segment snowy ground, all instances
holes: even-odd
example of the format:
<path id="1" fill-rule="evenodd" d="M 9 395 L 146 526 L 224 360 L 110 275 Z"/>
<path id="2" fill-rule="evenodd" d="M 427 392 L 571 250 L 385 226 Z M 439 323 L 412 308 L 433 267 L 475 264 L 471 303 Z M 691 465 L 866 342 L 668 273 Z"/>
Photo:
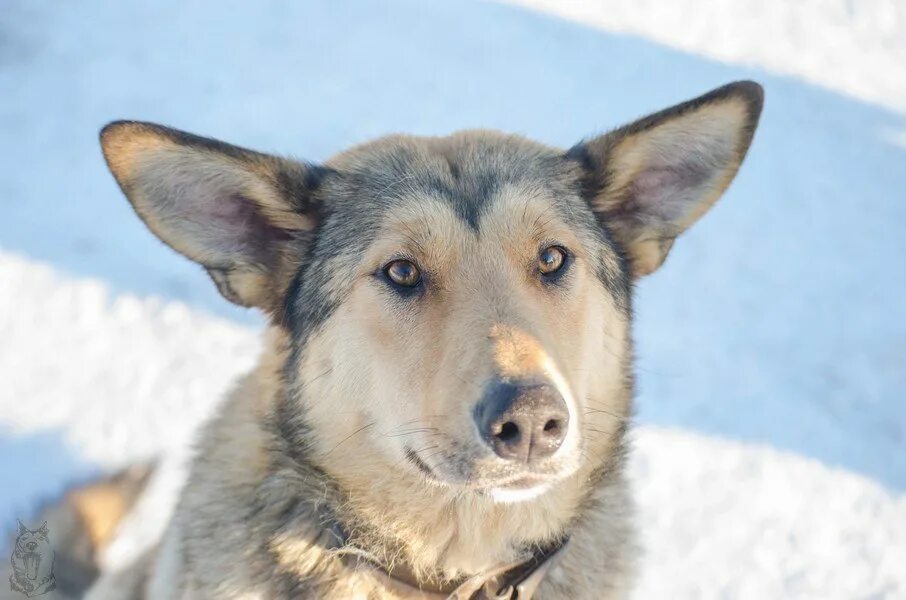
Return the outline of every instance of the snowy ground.
<path id="1" fill-rule="evenodd" d="M 41 0 L 6 0 L 0 13 L 0 442 L 0 523 L 7 528 L 35 502 L 71 480 L 164 450 L 179 457 L 192 432 L 233 377 L 254 362 L 260 320 L 221 301 L 201 272 L 160 246 L 140 225 L 105 171 L 96 146 L 96 129 L 111 118 L 128 117 L 160 121 L 231 141 L 317 160 L 347 145 L 390 131 L 436 133 L 474 126 L 506 128 L 561 145 L 736 78 L 751 77 L 765 83 L 768 105 L 747 164 L 722 204 L 675 247 L 665 269 L 639 286 L 638 321 L 640 396 L 633 468 L 646 550 L 638 598 L 903 598 L 906 582 L 906 258 L 906 23 L 901 2 L 785 1 L 711 2 L 558 3 L 554 11 L 579 23 L 518 7 L 488 3 L 355 0 L 287 3 L 199 2 L 57 3 Z M 551 1 L 528 0 L 524 3 L 551 10 Z"/>

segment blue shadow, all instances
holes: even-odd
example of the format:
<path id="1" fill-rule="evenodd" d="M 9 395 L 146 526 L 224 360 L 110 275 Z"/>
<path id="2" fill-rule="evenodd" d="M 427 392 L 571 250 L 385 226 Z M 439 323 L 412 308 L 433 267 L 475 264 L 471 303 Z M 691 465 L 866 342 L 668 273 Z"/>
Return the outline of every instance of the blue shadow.
<path id="1" fill-rule="evenodd" d="M 24 2 L 1 26 L 7 57 L 0 69 L 0 144 L 5 172 L 0 180 L 0 245 L 77 275 L 102 278 L 116 290 L 180 299 L 231 318 L 249 319 L 220 300 L 200 270 L 162 247 L 135 218 L 102 164 L 95 133 L 105 121 L 121 117 L 157 121 L 245 145 L 320 160 L 348 145 L 396 130 L 434 135 L 472 126 L 516 131 L 561 146 L 735 79 L 753 78 L 765 83 L 768 104 L 748 161 L 723 202 L 679 243 L 663 271 L 639 284 L 637 340 L 640 360 L 639 420 L 767 444 L 859 472 L 895 489 L 906 489 L 906 280 L 901 263 L 906 256 L 906 149 L 890 140 L 906 128 L 901 116 L 802 82 L 684 54 L 643 40 L 603 32 L 507 6 L 473 1 L 446 3 L 417 0 L 222 3 L 144 1 L 127 3 L 93 2 L 57 5 L 48 21 L 34 22 Z"/>
<path id="2" fill-rule="evenodd" d="M 41 525 L 35 521 L 38 517 L 38 507 L 57 498 L 68 486 L 96 475 L 100 472 L 98 468 L 79 458 L 72 448 L 68 447 L 58 432 L 47 431 L 23 436 L 0 432 L 0 476 L 4 490 L 0 497 L 0 547 L 6 547 L 5 535 L 15 530 L 17 518 L 32 530 Z"/>

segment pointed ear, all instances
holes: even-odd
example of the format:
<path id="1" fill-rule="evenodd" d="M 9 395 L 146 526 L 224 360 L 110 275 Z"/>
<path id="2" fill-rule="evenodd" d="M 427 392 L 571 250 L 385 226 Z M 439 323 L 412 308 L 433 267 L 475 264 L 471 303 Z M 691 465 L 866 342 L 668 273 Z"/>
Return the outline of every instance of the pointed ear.
<path id="1" fill-rule="evenodd" d="M 17 535 L 20 536 L 28 532 L 29 531 L 19 519 L 17 519 L 18 533 Z"/>
<path id="2" fill-rule="evenodd" d="M 108 125 L 101 131 L 100 140 L 108 166 L 133 207 L 153 233 L 178 252 L 203 266 L 226 298 L 236 304 L 275 310 L 289 280 L 300 250 L 317 223 L 320 213 L 317 189 L 322 178 L 329 170 L 256 152 L 150 123 L 119 121 Z"/>
<path id="3" fill-rule="evenodd" d="M 48 522 L 44 521 L 41 526 L 36 532 L 46 535 L 48 532 L 48 528 L 47 523 Z"/>
<path id="4" fill-rule="evenodd" d="M 715 203 L 734 177 L 749 147 L 762 109 L 763 93 L 761 86 L 753 82 L 744 81 L 729 84 L 697 98 L 649 116 L 597 138 L 582 142 L 569 151 L 567 156 L 580 162 L 583 168 L 585 191 L 593 211 L 625 252 L 635 278 L 650 273 L 662 264 L 676 237 L 696 221 Z"/>

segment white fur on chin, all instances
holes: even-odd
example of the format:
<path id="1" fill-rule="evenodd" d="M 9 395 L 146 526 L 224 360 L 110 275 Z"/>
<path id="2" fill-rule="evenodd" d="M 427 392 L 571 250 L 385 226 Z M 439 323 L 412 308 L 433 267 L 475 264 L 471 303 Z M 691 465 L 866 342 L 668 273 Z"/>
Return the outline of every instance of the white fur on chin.
<path id="1" fill-rule="evenodd" d="M 503 504 L 507 504 L 523 502 L 535 499 L 550 489 L 551 485 L 548 481 L 532 487 L 520 489 L 492 488 L 489 493 L 491 497 L 496 503 Z"/>

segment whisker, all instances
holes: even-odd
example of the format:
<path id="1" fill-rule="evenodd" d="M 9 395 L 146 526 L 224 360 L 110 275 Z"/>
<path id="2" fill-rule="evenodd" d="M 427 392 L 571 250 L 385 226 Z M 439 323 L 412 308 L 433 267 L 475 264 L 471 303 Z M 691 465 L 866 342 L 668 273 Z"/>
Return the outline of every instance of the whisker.
<path id="1" fill-rule="evenodd" d="M 339 442 L 330 450 L 324 455 L 326 456 L 330 455 L 333 452 L 340 446 L 356 435 L 375 425 L 377 420 L 375 420 L 359 428 L 345 438 Z"/>
<path id="2" fill-rule="evenodd" d="M 591 408 L 585 411 L 585 415 L 592 414 L 604 414 L 612 417 L 619 420 L 623 421 L 628 420 L 629 417 L 612 412 L 602 409 Z"/>
<path id="3" fill-rule="evenodd" d="M 396 433 L 391 433 L 385 434 L 385 437 L 397 437 L 416 434 L 416 433 L 425 432 L 436 431 L 437 428 L 429 427 L 431 428 L 416 428 Z"/>

